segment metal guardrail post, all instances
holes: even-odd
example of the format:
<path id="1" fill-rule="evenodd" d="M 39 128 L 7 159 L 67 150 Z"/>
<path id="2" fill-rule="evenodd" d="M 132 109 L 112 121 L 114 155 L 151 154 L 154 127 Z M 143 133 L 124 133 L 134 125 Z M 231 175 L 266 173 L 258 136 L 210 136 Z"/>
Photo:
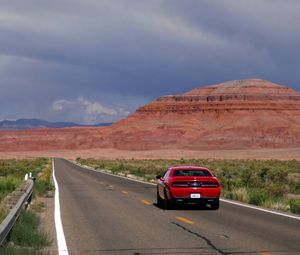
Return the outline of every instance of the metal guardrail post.
<path id="1" fill-rule="evenodd" d="M 9 233 L 13 226 L 15 222 L 19 216 L 21 209 L 26 202 L 28 201 L 31 196 L 33 191 L 34 181 L 30 179 L 29 178 L 30 184 L 26 191 L 21 197 L 15 206 L 9 213 L 0 225 L 0 245 L 2 245 Z"/>

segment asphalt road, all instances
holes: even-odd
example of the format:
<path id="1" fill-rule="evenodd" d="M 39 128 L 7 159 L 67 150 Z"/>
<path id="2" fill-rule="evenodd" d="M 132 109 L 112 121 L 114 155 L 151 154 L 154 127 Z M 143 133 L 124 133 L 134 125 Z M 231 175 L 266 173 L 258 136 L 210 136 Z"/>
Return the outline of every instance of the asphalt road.
<path id="1" fill-rule="evenodd" d="M 151 185 L 128 180 L 84 169 L 62 159 L 55 159 L 55 174 L 59 186 L 62 221 L 68 248 L 70 254 L 130 254 L 134 255 L 143 254 L 261 254 L 265 255 L 276 254 L 300 254 L 300 220 L 288 218 L 230 204 L 222 202 L 219 210 L 213 211 L 203 208 L 194 208 L 170 210 L 166 211 L 156 206 L 156 187 Z"/>

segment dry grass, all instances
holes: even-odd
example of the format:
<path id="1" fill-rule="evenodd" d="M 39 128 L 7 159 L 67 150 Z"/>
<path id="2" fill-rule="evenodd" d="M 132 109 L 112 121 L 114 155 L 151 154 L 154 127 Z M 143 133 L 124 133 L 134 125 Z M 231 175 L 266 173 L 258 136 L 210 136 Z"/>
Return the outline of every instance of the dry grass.
<path id="1" fill-rule="evenodd" d="M 278 210 L 287 211 L 291 208 L 290 207 L 287 201 L 282 200 L 274 201 L 266 200 L 268 201 L 266 201 L 261 205 L 264 207 L 273 209 Z"/>
<path id="2" fill-rule="evenodd" d="M 234 188 L 232 191 L 232 199 L 247 203 L 249 203 L 249 196 L 248 192 L 246 188 L 242 187 L 243 188 Z"/>

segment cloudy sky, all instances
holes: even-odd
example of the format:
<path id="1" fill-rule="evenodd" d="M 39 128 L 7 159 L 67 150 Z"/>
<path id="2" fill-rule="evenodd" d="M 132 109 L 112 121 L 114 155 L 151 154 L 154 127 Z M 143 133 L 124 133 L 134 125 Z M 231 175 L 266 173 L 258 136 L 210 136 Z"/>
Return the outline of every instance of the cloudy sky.
<path id="1" fill-rule="evenodd" d="M 51 121 L 72 121 L 82 123 L 112 122 L 125 117 L 137 108 L 163 95 L 181 93 L 202 85 L 217 83 L 233 79 L 260 78 L 287 85 L 300 91 L 300 0 L 218 0 L 62 0 L 0 0 L 0 119 L 39 118 Z"/>

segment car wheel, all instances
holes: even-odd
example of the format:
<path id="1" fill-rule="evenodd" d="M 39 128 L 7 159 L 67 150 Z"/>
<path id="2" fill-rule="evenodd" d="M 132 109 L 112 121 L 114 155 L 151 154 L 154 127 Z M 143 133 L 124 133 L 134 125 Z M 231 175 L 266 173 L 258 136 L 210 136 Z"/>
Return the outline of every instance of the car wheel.
<path id="1" fill-rule="evenodd" d="M 218 210 L 219 208 L 219 203 L 220 205 L 219 200 L 220 199 L 217 199 L 210 205 L 212 210 Z"/>
<path id="2" fill-rule="evenodd" d="M 163 202 L 161 197 L 160 197 L 158 189 L 157 190 L 157 206 L 161 208 L 162 206 L 163 208 Z"/>
<path id="3" fill-rule="evenodd" d="M 163 205 L 164 209 L 169 210 L 167 209 L 171 209 L 171 203 L 168 198 L 166 192 L 166 190 L 164 190 L 164 196 Z"/>

